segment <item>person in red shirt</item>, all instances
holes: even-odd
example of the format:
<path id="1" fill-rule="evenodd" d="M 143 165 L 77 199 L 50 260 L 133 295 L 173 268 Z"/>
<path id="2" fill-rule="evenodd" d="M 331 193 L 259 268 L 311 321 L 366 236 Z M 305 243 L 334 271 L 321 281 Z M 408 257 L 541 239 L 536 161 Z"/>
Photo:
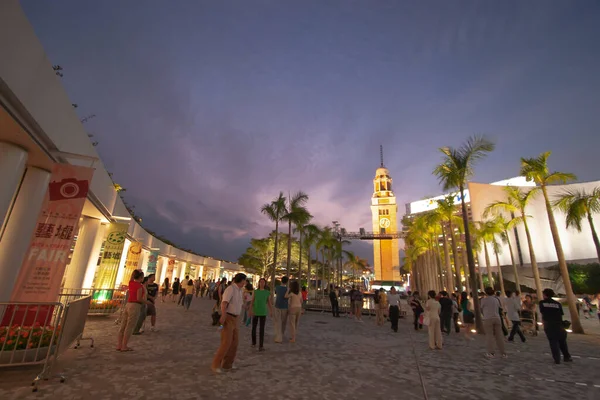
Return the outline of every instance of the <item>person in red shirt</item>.
<path id="1" fill-rule="evenodd" d="M 144 301 L 144 291 L 141 283 L 144 277 L 142 270 L 135 270 L 132 275 L 131 279 L 128 286 L 128 298 L 123 315 L 120 329 L 118 335 L 118 344 L 116 350 L 122 352 L 133 351 L 133 349 L 128 346 L 128 342 L 131 337 L 139 317 Z"/>

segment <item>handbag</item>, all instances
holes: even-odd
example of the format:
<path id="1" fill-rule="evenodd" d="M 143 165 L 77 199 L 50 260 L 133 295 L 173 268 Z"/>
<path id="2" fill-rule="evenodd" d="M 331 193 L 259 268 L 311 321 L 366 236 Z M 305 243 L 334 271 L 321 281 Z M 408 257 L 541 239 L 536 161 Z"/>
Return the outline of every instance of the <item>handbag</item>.
<path id="1" fill-rule="evenodd" d="M 430 324 L 430 319 L 428 315 L 425 315 L 423 318 L 422 325 L 429 326 Z"/>

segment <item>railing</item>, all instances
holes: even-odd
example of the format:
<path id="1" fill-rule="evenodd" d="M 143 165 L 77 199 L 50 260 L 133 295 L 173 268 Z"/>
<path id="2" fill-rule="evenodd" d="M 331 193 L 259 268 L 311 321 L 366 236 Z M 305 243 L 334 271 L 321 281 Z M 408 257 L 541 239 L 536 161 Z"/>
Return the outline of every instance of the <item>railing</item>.
<path id="1" fill-rule="evenodd" d="M 10 302 L 0 303 L 0 367 L 11 367 L 33 365 L 43 365 L 42 371 L 32 382 L 34 392 L 38 390 L 38 382 L 43 379 L 48 379 L 53 365 L 60 355 L 73 343 L 82 339 L 86 316 L 92 296 L 87 295 L 74 299 L 67 304 L 60 302 L 26 303 L 18 302 Z M 60 381 L 64 383 L 65 377 L 60 375 Z"/>
<path id="2" fill-rule="evenodd" d="M 324 298 L 308 299 L 305 309 L 315 311 L 328 312 L 332 312 L 331 303 L 328 297 L 322 297 Z M 365 315 L 372 316 L 376 314 L 376 305 L 372 297 L 365 297 L 363 300 L 362 314 Z M 349 315 L 353 313 L 351 309 L 351 302 L 349 296 L 343 296 L 338 299 L 339 308 L 341 313 Z M 407 315 L 410 308 L 408 302 L 405 300 L 400 300 L 400 316 L 403 317 Z"/>
<path id="3" fill-rule="evenodd" d="M 87 314 L 94 316 L 108 316 L 117 312 L 123 308 L 126 302 L 127 290 L 113 289 L 72 288 L 63 288 L 60 293 L 60 301 L 67 304 L 74 300 L 87 295 L 91 296 L 91 302 Z"/>

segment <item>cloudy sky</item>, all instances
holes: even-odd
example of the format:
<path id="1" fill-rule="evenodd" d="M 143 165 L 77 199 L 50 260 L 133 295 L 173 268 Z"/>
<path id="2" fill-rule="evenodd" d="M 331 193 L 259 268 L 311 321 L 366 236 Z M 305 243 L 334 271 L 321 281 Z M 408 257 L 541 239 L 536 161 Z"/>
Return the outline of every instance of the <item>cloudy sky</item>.
<path id="1" fill-rule="evenodd" d="M 379 145 L 384 144 L 385 162 L 392 175 L 401 215 L 405 203 L 440 193 L 439 185 L 430 172 L 439 160 L 438 146 L 459 144 L 470 134 L 486 134 L 497 143 L 497 150 L 477 168 L 475 181 L 489 182 L 517 175 L 520 158 L 552 149 L 551 167 L 576 173 L 581 180 L 598 180 L 597 154 L 600 143 L 600 43 L 600 4 L 595 1 L 368 1 L 334 0 L 141 1 L 23 0 L 22 5 L 52 61 L 64 67 L 64 85 L 81 116 L 97 115 L 85 125 L 99 143 L 97 148 L 115 181 L 127 188 L 126 199 L 141 214 L 147 227 L 197 251 L 231 260 L 237 259 L 252 237 L 267 235 L 272 226 L 258 209 L 280 192 L 303 190 L 310 195 L 309 209 L 321 225 L 337 220 L 350 231 L 369 226 L 373 175 L 379 163 Z M 372 259 L 368 242 L 353 245 L 358 253 Z"/>

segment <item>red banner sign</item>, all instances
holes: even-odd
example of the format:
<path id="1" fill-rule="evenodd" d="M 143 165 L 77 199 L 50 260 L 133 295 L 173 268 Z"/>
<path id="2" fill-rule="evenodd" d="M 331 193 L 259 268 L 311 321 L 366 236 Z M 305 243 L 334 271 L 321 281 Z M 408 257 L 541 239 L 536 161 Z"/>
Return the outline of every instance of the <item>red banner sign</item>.
<path id="1" fill-rule="evenodd" d="M 33 236 L 11 297 L 11 302 L 52 302 L 56 301 L 69 256 L 73 240 L 78 231 L 78 225 L 88 192 L 94 169 L 66 164 L 56 164 L 53 171 L 51 180 Z M 37 321 L 43 323 L 47 315 L 39 311 Z M 25 323 L 33 322 L 34 313 L 26 317 Z"/>

